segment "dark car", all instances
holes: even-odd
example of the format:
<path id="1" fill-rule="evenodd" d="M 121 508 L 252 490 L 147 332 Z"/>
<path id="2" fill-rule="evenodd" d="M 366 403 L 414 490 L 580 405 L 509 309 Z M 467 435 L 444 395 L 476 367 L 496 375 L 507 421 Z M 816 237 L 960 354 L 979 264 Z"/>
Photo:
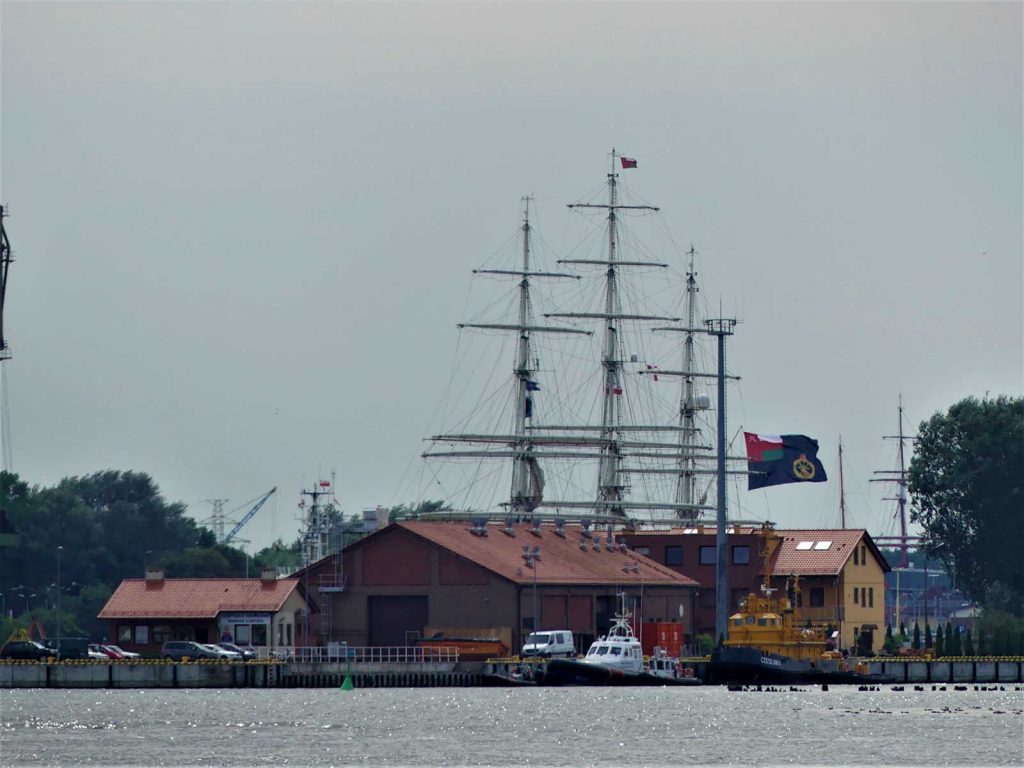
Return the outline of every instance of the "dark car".
<path id="1" fill-rule="evenodd" d="M 56 655 L 55 651 L 49 649 L 37 642 L 29 640 L 22 641 L 11 641 L 4 644 L 0 650 L 0 658 L 20 660 L 43 660 Z"/>
<path id="2" fill-rule="evenodd" d="M 185 658 L 192 659 L 201 659 L 220 658 L 219 654 L 216 654 L 205 648 L 199 643 L 191 641 L 168 641 L 163 644 L 160 654 L 161 658 L 176 661 L 180 661 Z"/>

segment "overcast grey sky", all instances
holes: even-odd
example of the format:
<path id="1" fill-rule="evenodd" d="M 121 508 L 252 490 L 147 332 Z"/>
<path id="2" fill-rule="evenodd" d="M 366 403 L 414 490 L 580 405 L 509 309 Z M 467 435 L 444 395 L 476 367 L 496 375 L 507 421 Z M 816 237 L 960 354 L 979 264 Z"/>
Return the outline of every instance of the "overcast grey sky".
<path id="1" fill-rule="evenodd" d="M 912 425 L 965 396 L 1022 393 L 1022 7 L 1020 3 L 32 3 L 2 2 L 2 190 L 16 261 L 11 271 L 6 322 L 14 357 L 7 365 L 14 469 L 32 484 L 109 468 L 150 472 L 168 499 L 185 501 L 198 519 L 209 515 L 208 497 L 229 498 L 229 510 L 277 484 L 279 492 L 242 533 L 257 547 L 295 535 L 298 491 L 334 471 L 345 512 L 416 500 L 415 467 L 443 393 L 472 270 L 515 230 L 522 194 L 533 193 L 546 242 L 568 248 L 565 205 L 602 184 L 611 146 L 640 161 L 628 185 L 661 209 L 676 241 L 698 248 L 704 299 L 743 320 L 729 347 L 729 367 L 744 378 L 729 408 L 730 430 L 811 434 L 834 481 L 837 437 L 843 435 L 849 523 L 891 534 L 892 505 L 868 478 L 895 462 L 896 405 L 901 392 Z M 790 527 L 838 524 L 838 483 L 743 493 L 741 512 Z"/>

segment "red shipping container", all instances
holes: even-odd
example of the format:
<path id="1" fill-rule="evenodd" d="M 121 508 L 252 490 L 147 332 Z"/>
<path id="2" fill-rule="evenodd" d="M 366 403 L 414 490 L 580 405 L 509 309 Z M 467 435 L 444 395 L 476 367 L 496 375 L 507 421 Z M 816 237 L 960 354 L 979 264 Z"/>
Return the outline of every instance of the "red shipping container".
<path id="1" fill-rule="evenodd" d="M 665 650 L 666 654 L 671 657 L 677 657 L 681 654 L 681 650 L 684 640 L 684 630 L 682 622 L 647 622 L 642 625 L 642 636 L 640 637 L 643 653 L 648 656 L 653 655 L 655 647 L 660 647 Z"/>

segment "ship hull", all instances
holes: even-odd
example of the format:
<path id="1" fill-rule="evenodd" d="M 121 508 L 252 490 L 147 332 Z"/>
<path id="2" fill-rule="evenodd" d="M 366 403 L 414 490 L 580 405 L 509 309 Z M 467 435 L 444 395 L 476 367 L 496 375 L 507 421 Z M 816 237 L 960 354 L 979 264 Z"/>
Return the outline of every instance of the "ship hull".
<path id="1" fill-rule="evenodd" d="M 764 684 L 791 684 L 812 682 L 813 667 L 810 662 L 799 660 L 749 647 L 726 647 L 714 648 L 708 668 L 709 683 L 722 684 L 753 685 Z"/>
<path id="2" fill-rule="evenodd" d="M 667 678 L 645 673 L 628 673 L 619 669 L 567 659 L 552 659 L 545 665 L 543 673 L 538 680 L 539 684 L 546 686 L 660 686 L 700 685 L 701 681 L 696 678 Z"/>
<path id="3" fill-rule="evenodd" d="M 717 684 L 752 685 L 769 684 L 874 684 L 894 682 L 895 678 L 889 676 L 864 674 L 842 668 L 833 662 L 823 661 L 819 664 L 792 658 L 750 647 L 722 647 L 714 649 L 708 669 L 709 682 Z"/>

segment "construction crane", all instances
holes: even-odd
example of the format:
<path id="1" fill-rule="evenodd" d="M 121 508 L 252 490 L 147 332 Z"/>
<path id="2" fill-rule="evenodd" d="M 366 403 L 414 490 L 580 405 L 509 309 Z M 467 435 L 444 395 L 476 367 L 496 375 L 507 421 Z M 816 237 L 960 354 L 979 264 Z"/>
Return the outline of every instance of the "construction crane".
<path id="1" fill-rule="evenodd" d="M 220 543 L 224 545 L 229 544 L 238 533 L 265 503 L 277 490 L 276 486 L 257 499 L 251 508 L 223 539 Z"/>

